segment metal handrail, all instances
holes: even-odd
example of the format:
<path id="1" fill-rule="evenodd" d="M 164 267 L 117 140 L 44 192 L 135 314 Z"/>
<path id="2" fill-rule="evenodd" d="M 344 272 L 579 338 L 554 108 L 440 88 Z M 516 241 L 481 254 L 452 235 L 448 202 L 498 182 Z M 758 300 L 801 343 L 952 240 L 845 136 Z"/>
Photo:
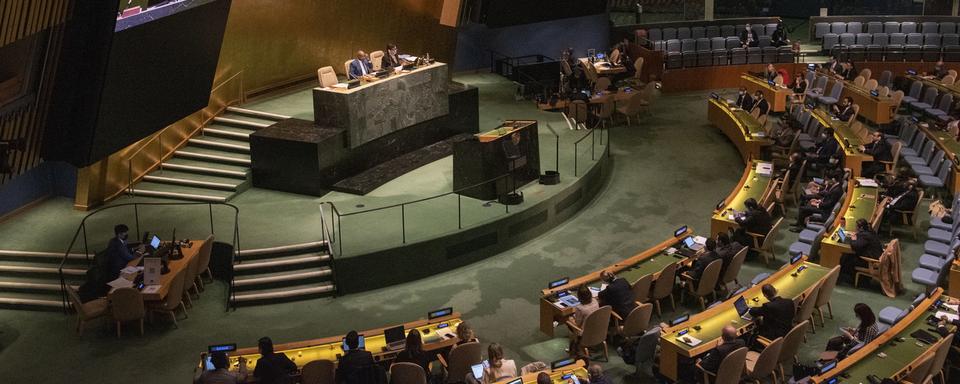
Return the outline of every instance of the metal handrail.
<path id="1" fill-rule="evenodd" d="M 240 248 L 239 225 L 239 208 L 233 204 L 227 203 L 199 202 L 183 202 L 173 203 L 155 202 L 153 203 L 126 203 L 108 206 L 96 210 L 86 215 L 81 221 L 58 267 L 61 289 L 61 296 L 64 313 L 68 313 L 69 301 L 66 291 L 67 287 L 66 280 L 63 270 L 73 248 L 81 234 L 83 235 L 85 261 L 89 264 L 91 260 L 90 255 L 89 243 L 86 232 L 86 223 L 88 219 L 102 212 L 116 208 L 133 206 L 134 210 L 136 232 L 140 234 L 139 206 L 176 206 L 207 205 L 209 210 L 211 234 L 214 233 L 213 206 L 226 206 L 234 209 L 233 253 L 231 262 L 235 264 L 238 260 Z M 232 278 L 229 287 L 227 310 L 232 307 L 234 291 L 233 280 Z"/>
<path id="2" fill-rule="evenodd" d="M 127 161 L 128 177 L 127 193 L 132 195 L 134 179 L 132 168 L 132 163 L 143 150 L 150 146 L 155 141 L 157 141 L 157 161 L 149 166 L 144 173 L 145 174 L 154 168 L 162 165 L 164 159 L 163 148 L 163 136 L 169 126 L 161 130 L 152 138 L 128 157 Z M 199 110 L 203 117 L 200 124 L 186 135 L 186 140 L 192 138 L 213 120 L 213 119 L 228 107 L 231 103 L 227 102 L 221 107 L 217 108 L 216 112 L 207 112 L 209 105 Z M 245 94 L 243 86 L 243 69 L 213 87 L 210 92 L 211 97 L 219 89 L 239 76 L 239 97 L 237 102 L 241 104 L 245 102 Z M 182 141 L 177 146 L 183 143 Z"/>
<path id="3" fill-rule="evenodd" d="M 330 264 L 333 266 L 332 271 L 335 289 L 336 292 L 339 293 L 340 284 L 339 283 L 338 274 L 336 271 L 335 265 L 337 257 L 334 246 L 333 246 L 335 242 L 339 244 L 334 238 L 334 237 L 327 225 L 323 207 L 324 203 L 319 203 L 321 226 L 321 234 L 322 240 L 326 241 L 327 247 L 330 254 Z M 332 224 L 332 217 L 331 219 L 331 226 Z"/>

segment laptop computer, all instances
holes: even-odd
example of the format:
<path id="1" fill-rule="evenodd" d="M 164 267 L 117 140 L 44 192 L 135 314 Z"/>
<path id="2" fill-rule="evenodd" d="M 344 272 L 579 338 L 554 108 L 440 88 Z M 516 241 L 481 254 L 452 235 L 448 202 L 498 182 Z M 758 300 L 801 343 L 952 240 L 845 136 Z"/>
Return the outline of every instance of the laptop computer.
<path id="1" fill-rule="evenodd" d="M 216 352 L 231 352 L 237 349 L 237 344 L 223 344 L 221 345 L 212 345 L 208 346 L 208 352 L 204 359 L 204 369 L 210 371 L 216 370 L 216 368 L 212 362 L 212 354 Z"/>
<path id="2" fill-rule="evenodd" d="M 702 245 L 695 242 L 693 236 L 687 236 L 683 241 L 683 246 L 677 251 L 682 255 L 690 257 L 690 256 L 694 256 L 699 249 L 702 248 Z"/>
<path id="3" fill-rule="evenodd" d="M 575 307 L 580 303 L 577 297 L 573 295 L 568 292 L 560 292 L 557 296 L 559 302 L 566 306 L 571 307 Z"/>
<path id="4" fill-rule="evenodd" d="M 746 300 L 743 296 L 740 296 L 734 303 L 736 309 L 740 317 L 747 320 L 751 320 L 752 318 L 749 313 L 750 307 L 747 305 Z"/>
<path id="5" fill-rule="evenodd" d="M 392 351 L 403 349 L 405 346 L 404 325 L 400 325 L 392 328 L 384 329 L 384 335 L 387 346 L 386 345 L 387 350 Z"/>
<path id="6" fill-rule="evenodd" d="M 363 335 L 359 335 L 358 350 L 364 350 L 365 348 L 365 342 L 364 337 Z M 350 350 L 349 347 L 346 342 L 346 338 L 343 338 L 342 343 L 342 350 L 345 352 Z"/>
<path id="7" fill-rule="evenodd" d="M 841 243 L 846 243 L 847 241 L 847 235 L 845 230 L 843 227 L 839 227 L 837 232 L 838 238 Z"/>

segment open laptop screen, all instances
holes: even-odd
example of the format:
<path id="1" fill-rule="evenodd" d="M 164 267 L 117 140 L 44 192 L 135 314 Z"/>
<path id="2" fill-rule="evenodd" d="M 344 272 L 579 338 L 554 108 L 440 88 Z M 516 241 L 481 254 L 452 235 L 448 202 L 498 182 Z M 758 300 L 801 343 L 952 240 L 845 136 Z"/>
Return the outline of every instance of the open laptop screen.
<path id="1" fill-rule="evenodd" d="M 749 307 L 746 302 L 745 298 L 741 295 L 735 302 L 734 304 L 739 316 L 743 317 L 748 311 L 749 313 Z"/>

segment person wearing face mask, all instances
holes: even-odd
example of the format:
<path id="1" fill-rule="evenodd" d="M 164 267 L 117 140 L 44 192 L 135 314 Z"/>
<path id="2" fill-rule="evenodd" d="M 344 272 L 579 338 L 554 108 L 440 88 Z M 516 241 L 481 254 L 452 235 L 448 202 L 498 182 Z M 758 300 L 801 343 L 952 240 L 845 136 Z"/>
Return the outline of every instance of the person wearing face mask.
<path id="1" fill-rule="evenodd" d="M 847 96 L 842 99 L 840 103 L 832 106 L 832 111 L 835 116 L 840 120 L 845 121 L 849 121 L 854 114 L 853 101 L 851 97 Z"/>
<path id="2" fill-rule="evenodd" d="M 782 23 L 778 23 L 776 29 L 771 36 L 771 45 L 775 47 L 779 47 L 789 45 L 791 43 L 784 28 Z"/>
<path id="3" fill-rule="evenodd" d="M 754 104 L 753 98 L 749 94 L 743 86 L 739 90 L 738 96 L 736 100 L 736 107 L 748 111 L 752 109 Z"/>
<path id="4" fill-rule="evenodd" d="M 746 24 L 745 29 L 740 32 L 740 40 L 743 48 L 752 47 L 757 47 L 759 40 L 756 31 L 752 30 L 750 24 Z"/>
<path id="5" fill-rule="evenodd" d="M 944 63 L 942 60 L 938 60 L 936 63 L 934 68 L 930 75 L 934 76 L 937 79 L 941 79 L 947 75 L 948 73 L 947 69 L 945 68 Z"/>
<path id="6" fill-rule="evenodd" d="M 826 168 L 829 163 L 832 156 L 838 152 L 839 148 L 839 144 L 833 137 L 834 132 L 832 128 L 828 127 L 823 129 L 820 136 L 811 151 L 807 153 L 807 158 L 810 162 L 810 166 L 814 169 L 819 170 Z"/>
<path id="7" fill-rule="evenodd" d="M 885 139 L 883 133 L 878 131 L 870 134 L 871 142 L 865 145 L 860 146 L 860 151 L 873 157 L 873 161 L 867 163 L 863 165 L 862 176 L 868 178 L 872 178 L 876 175 L 885 171 L 885 165 L 881 162 L 892 162 L 892 157 L 891 146 Z"/>
<path id="8" fill-rule="evenodd" d="M 758 90 L 755 92 L 754 99 L 754 103 L 751 113 L 755 109 L 759 112 L 757 116 L 762 116 L 767 114 L 769 110 L 769 103 L 765 99 L 762 92 Z"/>
<path id="9" fill-rule="evenodd" d="M 143 244 L 137 248 L 136 253 L 132 251 L 127 241 L 129 229 L 127 225 L 119 224 L 114 227 L 115 237 L 111 238 L 109 242 L 107 251 L 109 263 L 108 280 L 106 281 L 111 281 L 119 277 L 121 270 L 126 267 L 128 263 L 139 256 L 143 249 Z"/>

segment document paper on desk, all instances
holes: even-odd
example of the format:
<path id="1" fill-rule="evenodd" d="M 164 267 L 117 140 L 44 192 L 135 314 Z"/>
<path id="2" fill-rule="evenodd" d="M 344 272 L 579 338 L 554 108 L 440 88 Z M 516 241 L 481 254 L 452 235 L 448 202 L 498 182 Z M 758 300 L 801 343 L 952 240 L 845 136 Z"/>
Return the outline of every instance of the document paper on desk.
<path id="1" fill-rule="evenodd" d="M 858 178 L 856 179 L 859 185 L 865 187 L 878 187 L 876 180 L 867 178 Z"/>
<path id="2" fill-rule="evenodd" d="M 133 283 L 131 280 L 128 280 L 122 277 L 118 277 L 118 278 L 108 283 L 108 285 L 115 289 L 120 288 L 127 288 L 132 287 Z"/>
<path id="3" fill-rule="evenodd" d="M 677 339 L 679 340 L 683 343 L 689 346 L 694 347 L 702 343 L 702 340 L 699 339 L 689 335 L 685 335 Z"/>
<path id="4" fill-rule="evenodd" d="M 771 176 L 773 172 L 773 164 L 771 163 L 765 162 L 761 162 L 756 164 L 756 173 L 760 175 L 767 176 Z"/>
<path id="5" fill-rule="evenodd" d="M 948 321 L 955 321 L 959 319 L 960 319 L 960 315 L 956 314 L 954 314 L 942 311 L 938 311 L 935 315 L 936 318 L 939 319 L 946 317 Z"/>

